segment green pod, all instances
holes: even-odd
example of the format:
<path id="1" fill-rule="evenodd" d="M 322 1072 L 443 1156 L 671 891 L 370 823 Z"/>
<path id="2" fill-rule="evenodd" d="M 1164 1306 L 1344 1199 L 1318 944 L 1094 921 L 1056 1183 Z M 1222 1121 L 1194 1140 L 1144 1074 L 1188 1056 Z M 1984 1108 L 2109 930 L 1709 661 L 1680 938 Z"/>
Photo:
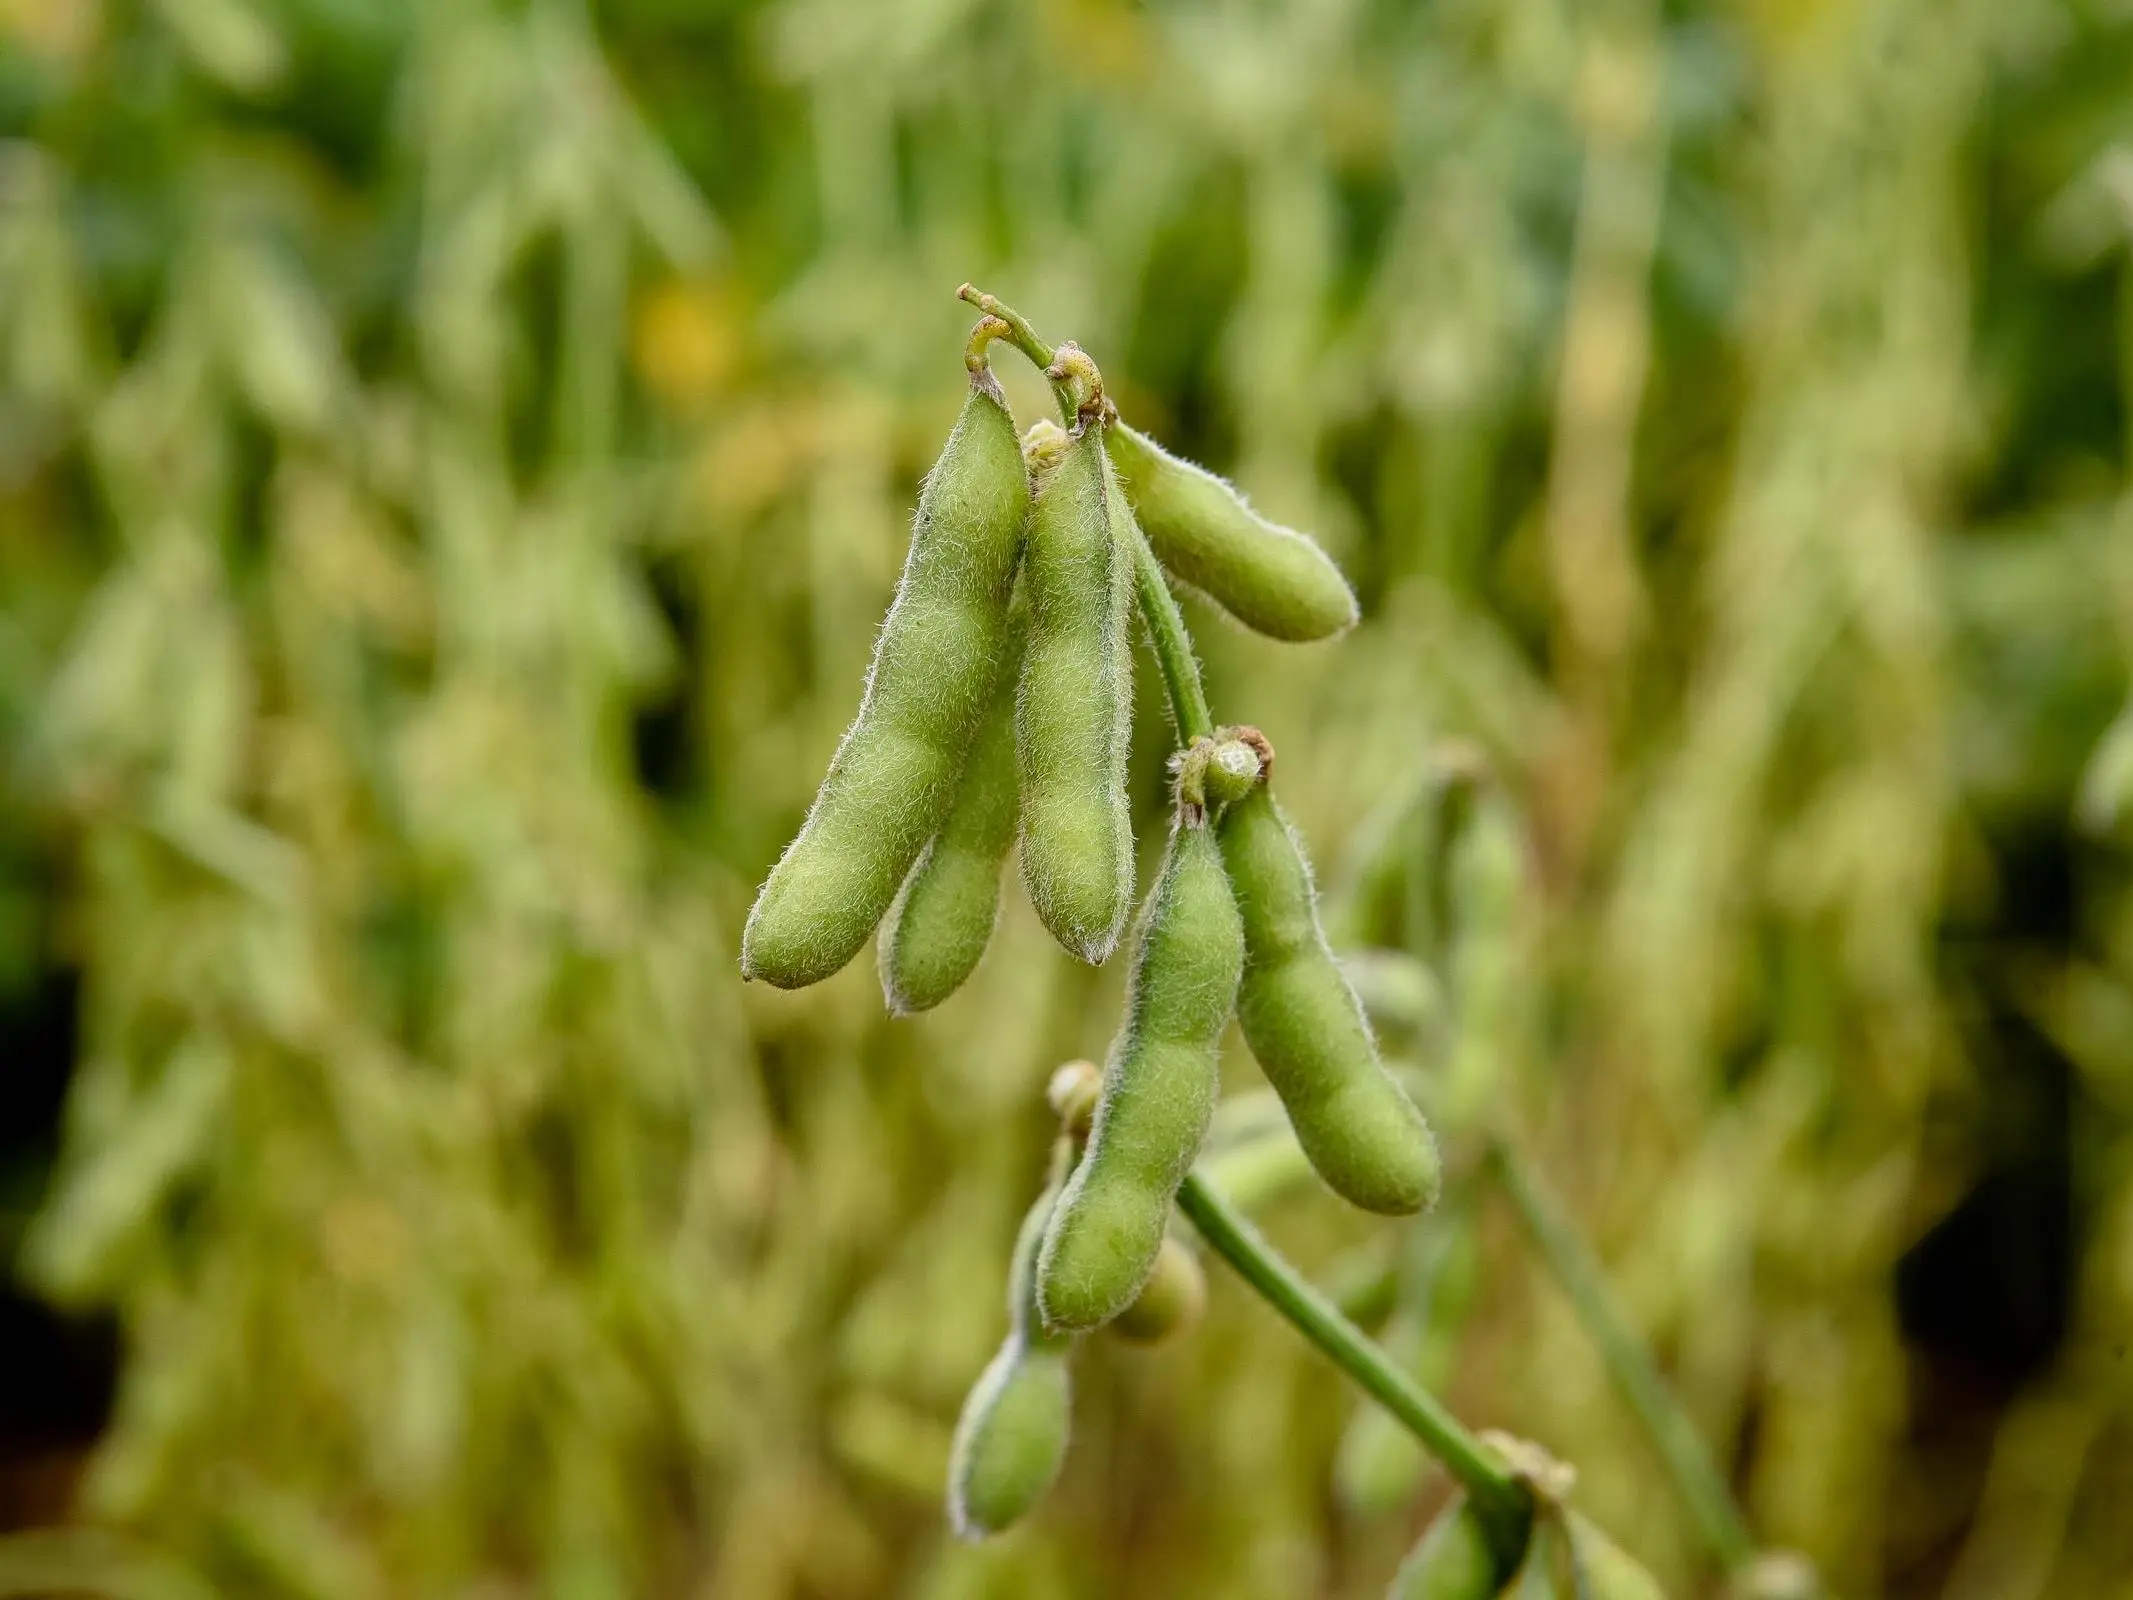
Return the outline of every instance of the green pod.
<path id="1" fill-rule="evenodd" d="M 1331 637 L 1353 625 L 1359 616 L 1356 600 L 1340 570 L 1311 537 L 1258 516 L 1234 487 L 1201 467 L 1172 455 L 1147 436 L 1119 422 L 1107 430 L 1107 444 L 1137 521 L 1161 563 L 1181 580 L 1198 588 L 1246 626 L 1277 639 L 1303 642 Z"/>
<path id="2" fill-rule="evenodd" d="M 1319 925 L 1309 862 L 1265 786 L 1227 810 L 1219 824 L 1222 849 L 1243 921 L 1248 959 L 1236 1003 L 1245 1038 L 1277 1093 L 1314 1168 L 1334 1191 L 1365 1210 L 1394 1215 L 1414 1213 L 1434 1201 L 1441 1175 L 1437 1148 L 1422 1114 L 1384 1069 L 1357 995 L 1334 959 Z"/>
<path id="3" fill-rule="evenodd" d="M 1101 425 L 1091 420 L 1073 435 L 1048 476 L 1031 514 L 1025 580 L 1028 622 L 1015 726 L 1022 809 L 1021 861 L 1025 884 L 1040 919 L 1062 945 L 1083 960 L 1100 964 L 1115 948 L 1130 905 L 1133 883 L 1133 840 L 1125 785 L 1131 686 L 1129 618 L 1132 556 L 1130 525 L 1101 445 Z"/>
<path id="4" fill-rule="evenodd" d="M 1204 1271 L 1190 1247 L 1173 1233 L 1165 1235 L 1150 1277 L 1130 1306 L 1109 1325 L 1112 1332 L 1135 1343 L 1156 1343 L 1194 1325 L 1205 1311 L 1206 1283 Z"/>
<path id="5" fill-rule="evenodd" d="M 1565 1514 L 1571 1573 L 1567 1589 L 1580 1600 L 1664 1600 L 1664 1592 L 1651 1573 L 1585 1517 L 1574 1511 Z"/>
<path id="6" fill-rule="evenodd" d="M 1165 1236 L 1171 1203 L 1205 1136 L 1216 1095 L 1219 1039 L 1234 1004 L 1243 958 L 1243 931 L 1218 848 L 1207 827 L 1174 824 L 1160 873 L 1140 919 L 1123 1026 L 1111 1052 L 1086 1154 L 1070 1178 L 1047 1231 L 1039 1263 L 1038 1290 L 1044 1320 L 1054 1328 L 1085 1329 L 1102 1325 L 1128 1308 L 1150 1278 Z"/>
<path id="7" fill-rule="evenodd" d="M 1461 1496 L 1434 1519 L 1399 1568 L 1388 1593 L 1388 1600 L 1495 1600 L 1510 1575 L 1503 1570 L 1491 1546 L 1486 1527 L 1469 1501 Z"/>
<path id="8" fill-rule="evenodd" d="M 743 932 L 742 975 L 788 989 L 813 984 L 840 971 L 874 931 L 922 849 L 946 821 L 964 764 L 985 716 L 1009 638 L 1007 609 L 1031 500 L 1015 424 L 994 378 L 984 370 L 974 372 L 964 409 L 921 493 L 913 537 L 899 586 L 878 639 L 858 716 L 839 745 L 804 825 L 765 882 Z"/>
<path id="9" fill-rule="evenodd" d="M 959 988 L 974 971 L 989 942 L 997 919 L 1002 864 L 1014 839 L 1019 813 L 1014 743 L 1015 674 L 1011 665 L 1001 675 L 994 703 L 967 761 L 949 817 L 915 863 L 882 925 L 878 953 L 879 970 L 888 1009 L 898 1016 L 931 1009 Z"/>
<path id="10" fill-rule="evenodd" d="M 952 1442 L 947 1507 L 952 1525 L 963 1538 L 979 1539 L 1001 1531 L 1023 1518 L 1055 1481 L 1066 1454 L 1071 1422 L 1070 1338 L 1047 1333 L 1035 1309 L 1036 1258 L 1059 1191 L 1055 1180 L 1029 1209 L 1018 1233 L 1009 1272 L 1010 1333 L 967 1397 Z"/>

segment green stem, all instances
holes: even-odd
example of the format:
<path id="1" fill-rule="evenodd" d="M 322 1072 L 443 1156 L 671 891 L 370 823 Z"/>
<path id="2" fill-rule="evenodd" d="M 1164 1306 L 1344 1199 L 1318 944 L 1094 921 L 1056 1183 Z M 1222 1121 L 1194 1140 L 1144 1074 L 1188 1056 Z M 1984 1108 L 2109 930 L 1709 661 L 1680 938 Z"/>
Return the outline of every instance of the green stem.
<path id="1" fill-rule="evenodd" d="M 1059 351 L 1039 337 L 1026 318 L 991 295 L 966 282 L 957 290 L 958 298 L 980 309 L 990 321 L 1000 326 L 992 335 L 1014 345 L 1047 376 L 1064 421 L 1070 428 L 1077 425 L 1080 406 L 1086 396 L 1084 379 L 1058 377 L 1052 372 L 1059 359 Z M 1096 374 L 1094 364 L 1082 356 L 1090 375 Z"/>
<path id="2" fill-rule="evenodd" d="M 1180 745 L 1188 744 L 1196 737 L 1212 737 L 1214 727 L 1189 634 L 1173 594 L 1144 536 L 1136 526 L 1131 530 L 1139 605 L 1164 681 Z"/>
<path id="3" fill-rule="evenodd" d="M 1498 1134 L 1490 1141 L 1489 1156 L 1523 1228 L 1599 1352 L 1612 1379 L 1650 1441 L 1714 1556 L 1729 1572 L 1744 1568 L 1756 1555 L 1755 1539 L 1696 1429 L 1614 1301 L 1596 1257 L 1547 1195 L 1536 1172 L 1509 1138 Z"/>
<path id="4" fill-rule="evenodd" d="M 1531 1496 L 1496 1456 L 1290 1265 L 1218 1191 L 1194 1173 L 1182 1185 L 1176 1203 L 1204 1240 L 1270 1305 L 1320 1349 L 1440 1459 L 1465 1490 L 1505 1562 L 1515 1561 L 1523 1551 L 1533 1510 Z"/>
<path id="5" fill-rule="evenodd" d="M 1025 317 L 988 294 L 965 282 L 957 291 L 958 298 L 977 307 L 987 315 L 1005 324 L 1008 331 L 1002 336 L 1012 342 L 1040 369 L 1050 368 L 1056 360 L 1056 350 L 1039 337 Z"/>

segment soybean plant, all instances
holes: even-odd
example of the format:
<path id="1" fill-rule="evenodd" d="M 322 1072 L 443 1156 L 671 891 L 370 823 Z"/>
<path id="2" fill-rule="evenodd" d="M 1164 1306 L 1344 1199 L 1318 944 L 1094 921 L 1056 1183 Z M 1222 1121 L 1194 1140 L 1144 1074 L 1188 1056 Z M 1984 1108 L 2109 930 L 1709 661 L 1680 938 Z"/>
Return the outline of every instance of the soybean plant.
<path id="1" fill-rule="evenodd" d="M 1324 935 L 1307 851 L 1273 796 L 1274 746 L 1257 727 L 1215 725 L 1171 582 L 1191 583 L 1248 626 L 1279 640 L 1325 639 L 1356 621 L 1356 600 L 1338 569 L 1310 538 L 1260 518 L 1226 482 L 1174 456 L 1119 418 L 1093 359 L 1076 345 L 1048 346 L 1019 314 L 966 285 L 959 293 L 984 313 L 964 351 L 971 391 L 923 493 L 902 580 L 884 623 L 861 705 L 799 834 L 766 881 L 743 939 L 743 973 L 791 988 L 835 974 L 878 926 L 881 986 L 892 1013 L 938 1006 L 976 969 L 994 928 L 1004 859 L 1012 842 L 1038 918 L 1072 955 L 1101 964 L 1119 942 L 1133 894 L 1133 837 L 1125 783 L 1131 697 L 1130 615 L 1138 602 L 1175 732 L 1165 851 L 1132 932 L 1125 1012 L 1103 1069 L 1072 1062 L 1049 1085 L 1060 1128 L 1048 1181 L 1020 1227 L 1009 1266 L 1008 1337 L 967 1398 L 955 1435 L 948 1490 L 950 1522 L 966 1537 L 985 1537 L 1027 1516 L 1059 1473 L 1068 1448 L 1073 1366 L 1094 1329 L 1146 1341 L 1192 1323 L 1205 1300 L 1204 1278 L 1178 1218 L 1446 1466 L 1461 1488 L 1393 1582 L 1396 1598 L 1475 1600 L 1508 1592 L 1636 1597 L 1656 1593 L 1643 1571 L 1563 1505 L 1568 1476 L 1531 1445 L 1473 1434 L 1265 1242 L 1220 1185 L 1248 1171 L 1268 1204 L 1307 1166 L 1348 1203 L 1389 1216 L 1425 1211 L 1439 1190 L 1438 1149 L 1417 1104 L 1381 1059 L 1365 1010 Z M 1279 1114 L 1235 1108 L 1247 1138 L 1200 1162 L 1218 1097 L 1220 1040 L 1233 1016 L 1278 1098 Z M 1046 373 L 1061 416 L 1019 433 L 987 360 L 994 342 L 1011 344 Z"/>

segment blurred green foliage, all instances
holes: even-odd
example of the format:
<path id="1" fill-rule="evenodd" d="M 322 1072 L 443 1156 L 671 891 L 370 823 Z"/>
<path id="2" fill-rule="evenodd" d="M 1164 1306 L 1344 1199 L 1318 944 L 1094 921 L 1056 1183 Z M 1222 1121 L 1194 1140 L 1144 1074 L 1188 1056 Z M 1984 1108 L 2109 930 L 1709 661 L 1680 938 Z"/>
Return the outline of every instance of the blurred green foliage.
<path id="1" fill-rule="evenodd" d="M 1432 930 L 1363 891 L 1444 738 L 1483 750 L 1516 802 L 1525 865 L 1480 1022 L 1428 1062 L 1520 1121 L 1769 1542 L 1812 1552 L 1845 1594 L 2021 1600 L 2123 1594 L 2133 1565 L 2133 893 L 2133 525 L 2126 476 L 2133 352 L 2133 11 L 2115 0 L 1147 0 L 555 0 L 0 0 L 0 992 L 8 1073 L 71 1071 L 58 1138 L 10 1128 L 7 1237 L 17 1279 L 56 1305 L 115 1312 L 124 1340 L 116 1407 L 61 1528 L 0 1546 L 0 1591 L 303 1596 L 1375 1595 L 1444 1485 L 1363 1507 L 1329 1488 L 1351 1394 L 1268 1314 L 1219 1277 L 1204 1330 L 1156 1354 L 1093 1348 L 1065 1481 L 1032 1527 L 980 1549 L 947 1540 L 938 1497 L 955 1406 L 999 1338 L 1008 1238 L 1042 1176 L 1050 1067 L 1104 1046 L 1120 982 L 1060 957 L 1016 894 L 980 976 L 936 1015 L 888 1022 L 868 961 L 801 995 L 742 992 L 738 922 L 850 715 L 921 472 L 954 416 L 968 277 L 1096 353 L 1126 414 L 1322 537 L 1363 593 L 1366 622 L 1338 644 L 1280 647 L 1193 608 L 1217 715 L 1263 725 L 1352 939 L 1431 947 Z M 1477 1194 L 1456 1339 L 1417 1356 L 1465 1419 L 1524 1432 L 1581 1468 L 1581 1503 L 1681 1594 L 1712 1582 L 1687 1523 L 1564 1305 Z M 1322 1273 L 1414 1241 L 1303 1195 L 1274 1231 Z M 1136 777 L 1150 845 L 1164 751 L 1146 662 Z"/>

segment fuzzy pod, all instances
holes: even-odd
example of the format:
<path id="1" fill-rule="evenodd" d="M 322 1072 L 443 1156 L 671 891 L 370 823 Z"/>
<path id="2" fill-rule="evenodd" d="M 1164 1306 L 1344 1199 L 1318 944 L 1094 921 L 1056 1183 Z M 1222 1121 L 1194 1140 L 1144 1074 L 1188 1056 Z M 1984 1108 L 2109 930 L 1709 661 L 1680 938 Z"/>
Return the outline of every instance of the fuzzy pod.
<path id="1" fill-rule="evenodd" d="M 1070 437 L 1031 513 L 1024 582 L 1028 619 L 1015 727 L 1022 810 L 1021 865 L 1030 899 L 1049 932 L 1071 953 L 1093 964 L 1108 959 L 1123 929 L 1133 890 L 1133 843 L 1126 788 L 1130 703 L 1131 529 L 1101 442 L 1101 424 L 1092 419 Z"/>
<path id="2" fill-rule="evenodd" d="M 1070 1436 L 1072 1387 L 1069 1361 L 1073 1340 L 1046 1332 L 1035 1306 L 1036 1256 L 1059 1191 L 1055 1180 L 1034 1203 L 1022 1222 L 1011 1259 L 1009 1278 L 1010 1333 L 967 1397 L 952 1440 L 947 1511 L 957 1534 L 973 1541 L 1001 1531 L 1022 1519 L 1052 1486 L 1062 1465 Z"/>
<path id="3" fill-rule="evenodd" d="M 1388 1600 L 1495 1600 L 1511 1574 L 1502 1571 L 1481 1518 L 1468 1500 L 1461 1496 L 1434 1519 L 1401 1565 L 1388 1592 Z"/>
<path id="4" fill-rule="evenodd" d="M 1157 1343 L 1196 1324 L 1204 1312 L 1207 1291 L 1205 1273 L 1191 1248 L 1173 1233 L 1165 1235 L 1150 1277 L 1130 1306 L 1109 1325 L 1111 1331 L 1134 1343 Z"/>
<path id="5" fill-rule="evenodd" d="M 1153 440 L 1120 422 L 1107 429 L 1107 445 L 1140 526 L 1162 565 L 1252 629 L 1280 640 L 1304 642 L 1331 637 L 1353 625 L 1359 616 L 1355 596 L 1337 566 L 1309 536 L 1261 518 L 1231 484 L 1200 467 L 1170 454 Z"/>
<path id="6" fill-rule="evenodd" d="M 981 727 L 1009 640 L 1008 603 L 1030 508 L 1028 480 L 1014 423 L 995 379 L 983 370 L 973 373 L 966 405 L 921 493 L 912 540 L 897 592 L 877 640 L 859 712 L 836 752 L 804 824 L 765 882 L 743 932 L 742 975 L 788 989 L 813 984 L 838 972 L 873 933 L 924 846 L 947 819 L 964 764 Z"/>
<path id="7" fill-rule="evenodd" d="M 1123 1026 L 1111 1052 L 1088 1147 L 1054 1211 L 1039 1260 L 1038 1293 L 1045 1322 L 1054 1328 L 1087 1329 L 1106 1323 L 1127 1309 L 1148 1281 L 1162 1247 L 1172 1200 L 1203 1142 L 1216 1097 L 1219 1039 L 1234 1004 L 1243 960 L 1243 930 L 1218 848 L 1207 827 L 1174 823 L 1163 865 L 1140 918 Z"/>
<path id="8" fill-rule="evenodd" d="M 972 974 L 988 946 L 997 920 L 1003 862 L 1013 843 L 1020 811 L 1014 747 L 1015 664 L 1010 661 L 1000 674 L 993 705 L 966 762 L 948 819 L 918 857 L 881 926 L 877 961 L 886 1003 L 892 1014 L 904 1015 L 931 1009 L 959 988 Z"/>
<path id="9" fill-rule="evenodd" d="M 1363 1209 L 1389 1215 L 1411 1214 L 1433 1203 L 1441 1179 L 1435 1140 L 1416 1105 L 1385 1070 L 1357 996 L 1332 955 L 1319 924 L 1310 869 L 1302 848 L 1265 786 L 1226 811 L 1219 825 L 1221 845 L 1244 924 L 1247 957 L 1237 1011 L 1247 1041 L 1286 1110 L 1307 1157 L 1330 1188 Z"/>
<path id="10" fill-rule="evenodd" d="M 1574 1510 L 1562 1514 L 1569 1552 L 1570 1582 L 1563 1586 L 1579 1600 L 1664 1600 L 1664 1593 L 1654 1576 L 1599 1528 Z"/>

